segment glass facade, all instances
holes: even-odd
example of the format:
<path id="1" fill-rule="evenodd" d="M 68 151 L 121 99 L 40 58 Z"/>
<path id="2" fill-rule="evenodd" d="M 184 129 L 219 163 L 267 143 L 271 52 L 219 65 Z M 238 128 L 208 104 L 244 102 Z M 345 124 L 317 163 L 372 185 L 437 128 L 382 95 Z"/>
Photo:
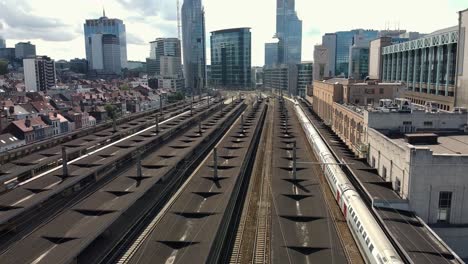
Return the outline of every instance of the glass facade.
<path id="1" fill-rule="evenodd" d="M 185 0 L 182 7 L 182 23 L 183 45 L 184 54 L 183 58 L 184 66 L 185 84 L 186 92 L 198 94 L 207 84 L 206 71 L 206 46 L 205 39 L 206 41 L 205 28 L 205 16 L 201 1 L 202 0 Z"/>
<path id="2" fill-rule="evenodd" d="M 308 63 L 305 62 L 297 65 L 298 69 L 297 92 L 297 96 L 304 97 L 306 96 L 307 88 L 307 86 L 311 85 L 313 80 L 313 64 L 312 62 Z"/>
<path id="3" fill-rule="evenodd" d="M 298 17 L 295 11 L 295 0 L 277 0 L 277 9 L 276 34 L 279 40 L 278 47 L 278 59 L 279 63 L 287 63 L 296 64 L 301 62 L 302 42 L 302 21 Z"/>
<path id="4" fill-rule="evenodd" d="M 278 64 L 278 43 L 266 43 L 265 46 L 265 66 L 272 66 L 276 64 Z"/>
<path id="5" fill-rule="evenodd" d="M 119 38 L 120 48 L 120 56 L 122 68 L 127 68 L 127 59 L 126 36 L 126 31 L 125 26 L 122 20 L 118 19 L 109 19 L 105 15 L 98 19 L 94 19 L 86 20 L 84 26 L 85 42 L 86 56 L 88 61 L 92 61 L 92 35 L 97 34 L 111 34 L 116 36 Z"/>
<path id="6" fill-rule="evenodd" d="M 236 28 L 234 29 L 230 29 L 215 31 L 211 33 L 211 74 L 212 82 L 215 87 L 221 86 L 228 89 L 232 88 L 237 89 L 245 89 L 250 86 L 251 74 L 251 35 L 250 28 Z"/>
<path id="7" fill-rule="evenodd" d="M 369 48 L 367 47 L 356 47 L 352 46 L 350 51 L 349 74 L 349 78 L 355 79 L 358 80 L 364 80 L 369 74 Z"/>
<path id="8" fill-rule="evenodd" d="M 378 31 L 372 30 L 352 30 L 350 31 L 346 31 L 336 32 L 336 45 L 335 68 L 335 76 L 348 77 L 349 73 L 349 68 L 350 48 L 353 44 L 354 37 L 359 34 L 365 37 L 366 41 L 370 41 L 378 37 Z"/>

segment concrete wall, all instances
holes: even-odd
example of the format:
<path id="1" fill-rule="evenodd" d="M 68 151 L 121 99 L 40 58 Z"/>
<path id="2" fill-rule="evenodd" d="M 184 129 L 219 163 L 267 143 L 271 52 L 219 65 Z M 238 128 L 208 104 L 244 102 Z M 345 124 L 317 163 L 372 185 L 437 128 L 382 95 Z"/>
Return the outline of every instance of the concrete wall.
<path id="1" fill-rule="evenodd" d="M 23 62 L 24 71 L 25 85 L 27 91 L 38 91 L 36 76 L 36 60 L 34 59 L 24 59 Z"/>
<path id="2" fill-rule="evenodd" d="M 397 186 L 397 181 L 401 181 L 401 188 L 399 193 L 402 198 L 409 200 L 409 204 L 412 210 L 426 222 L 430 224 L 437 223 L 439 203 L 439 194 L 443 191 L 448 191 L 453 192 L 451 209 L 450 214 L 450 224 L 468 224 L 468 179 L 466 175 L 468 160 L 468 155 L 464 155 L 434 154 L 430 149 L 423 147 L 419 147 L 408 144 L 404 146 L 398 144 L 374 129 L 368 129 L 368 142 L 370 146 L 368 159 L 369 163 L 378 170 L 379 175 L 387 181 L 392 183 L 394 190 Z"/>
<path id="3" fill-rule="evenodd" d="M 425 130 L 463 130 L 463 128 L 468 122 L 468 113 L 461 114 L 457 113 L 440 112 L 436 113 L 426 113 L 425 111 L 415 110 L 411 113 L 404 113 L 392 112 L 388 113 L 382 112 L 373 112 L 365 111 L 364 116 L 365 126 L 381 130 L 396 131 L 400 131 L 400 128 L 404 126 L 402 122 L 411 122 L 412 131 Z M 426 122 L 432 122 L 432 127 L 424 123 Z"/>
<path id="4" fill-rule="evenodd" d="M 359 105 L 378 104 L 380 99 L 393 99 L 399 97 L 400 93 L 404 88 L 404 86 L 400 84 L 351 84 L 347 85 L 344 85 L 344 103 Z"/>
<path id="5" fill-rule="evenodd" d="M 460 12 L 459 15 L 459 29 L 458 52 L 457 65 L 458 69 L 456 97 L 456 106 L 468 107 L 468 40 L 468 9 Z"/>
<path id="6" fill-rule="evenodd" d="M 409 175 L 410 169 L 409 165 L 410 155 L 409 149 L 403 148 L 398 144 L 374 129 L 368 127 L 367 140 L 369 146 L 368 163 L 378 170 L 379 175 L 388 182 L 392 182 L 393 189 L 396 189 L 398 180 L 400 183 L 400 191 L 399 193 L 402 198 L 407 199 L 409 190 Z"/>

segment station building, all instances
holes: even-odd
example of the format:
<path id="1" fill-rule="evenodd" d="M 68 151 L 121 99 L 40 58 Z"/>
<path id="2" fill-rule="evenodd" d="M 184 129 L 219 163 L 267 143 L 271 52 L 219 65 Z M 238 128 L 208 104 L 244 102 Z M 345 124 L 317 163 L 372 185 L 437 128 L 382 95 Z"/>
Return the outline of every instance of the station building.
<path id="1" fill-rule="evenodd" d="M 468 107 L 468 36 L 466 32 L 468 25 L 468 9 L 459 12 L 459 25 L 439 30 L 420 38 L 392 45 L 387 41 L 378 39 L 371 42 L 371 51 L 369 64 L 371 73 L 379 73 L 378 78 L 385 82 L 402 82 L 406 84 L 408 89 L 405 93 L 405 97 L 409 99 L 414 103 L 423 105 L 428 102 L 436 102 L 440 109 L 450 111 L 455 107 Z M 378 52 L 372 52 L 374 46 Z"/>

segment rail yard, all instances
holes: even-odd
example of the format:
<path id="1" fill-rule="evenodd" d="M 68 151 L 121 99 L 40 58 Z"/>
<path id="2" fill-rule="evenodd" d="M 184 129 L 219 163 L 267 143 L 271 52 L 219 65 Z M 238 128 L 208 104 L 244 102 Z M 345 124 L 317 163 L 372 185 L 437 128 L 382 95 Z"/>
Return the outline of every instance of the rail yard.
<path id="1" fill-rule="evenodd" d="M 226 98 L 206 97 L 195 101 L 177 103 L 65 138 L 56 139 L 1 156 L 0 181 L 0 263 L 237 263 L 442 263 L 460 263 L 419 224 L 415 216 L 373 206 L 371 197 L 389 195 L 375 192 L 359 173 L 361 164 L 351 156 L 313 112 L 309 101 L 249 93 L 231 95 Z"/>

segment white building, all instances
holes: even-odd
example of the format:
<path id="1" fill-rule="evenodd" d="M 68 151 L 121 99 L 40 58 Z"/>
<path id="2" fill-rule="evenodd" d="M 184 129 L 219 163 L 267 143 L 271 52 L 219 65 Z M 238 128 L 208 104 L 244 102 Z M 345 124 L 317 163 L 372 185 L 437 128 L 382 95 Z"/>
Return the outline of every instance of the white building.
<path id="1" fill-rule="evenodd" d="M 25 86 L 27 91 L 33 91 L 35 92 L 40 91 L 45 91 L 51 88 L 56 86 L 56 79 L 55 62 L 50 58 L 46 56 L 39 56 L 35 57 L 27 58 L 23 60 L 24 72 Z"/>

